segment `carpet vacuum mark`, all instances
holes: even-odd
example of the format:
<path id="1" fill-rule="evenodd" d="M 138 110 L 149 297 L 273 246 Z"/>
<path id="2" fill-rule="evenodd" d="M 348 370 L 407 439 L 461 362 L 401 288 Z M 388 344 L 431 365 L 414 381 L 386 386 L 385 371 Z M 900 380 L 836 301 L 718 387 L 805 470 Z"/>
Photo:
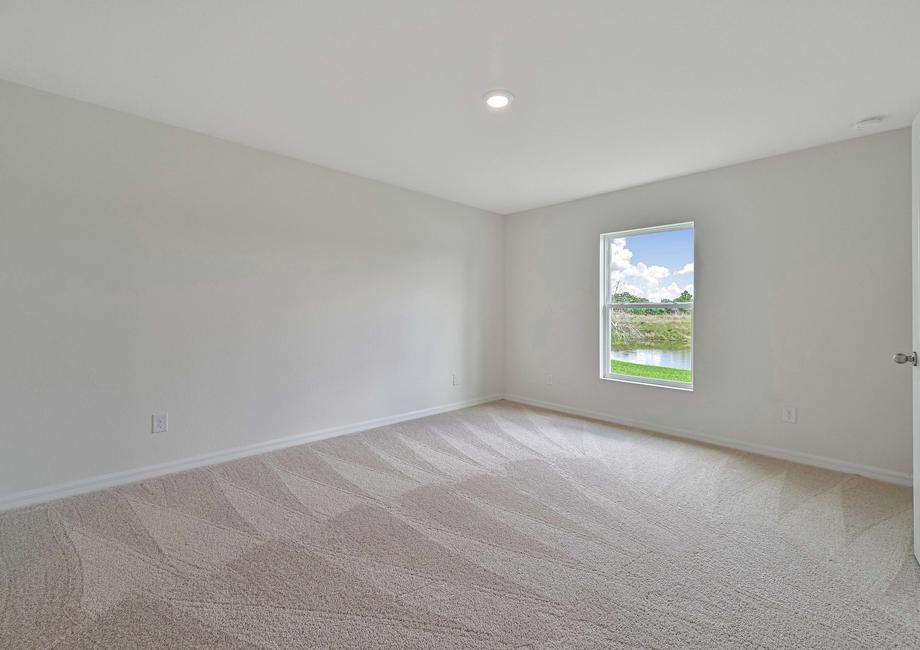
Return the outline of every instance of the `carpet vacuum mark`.
<path id="1" fill-rule="evenodd" d="M 0 515 L 0 648 L 170 647 L 233 648 L 352 647 L 448 648 L 503 647 L 663 648 L 920 647 L 920 569 L 911 556 L 911 490 L 859 477 L 650 434 L 506 402 L 497 402 L 28 508 Z"/>

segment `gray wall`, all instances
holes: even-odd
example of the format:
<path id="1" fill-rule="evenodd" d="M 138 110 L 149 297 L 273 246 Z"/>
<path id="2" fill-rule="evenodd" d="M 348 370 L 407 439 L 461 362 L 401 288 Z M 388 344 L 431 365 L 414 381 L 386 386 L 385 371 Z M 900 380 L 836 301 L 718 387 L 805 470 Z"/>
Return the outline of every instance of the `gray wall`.
<path id="1" fill-rule="evenodd" d="M 501 389 L 503 219 L 495 215 L 15 85 L 0 83 L 0 482 L 0 498 L 16 492 L 495 394 Z M 149 417 L 156 411 L 169 411 L 170 432 L 154 437 Z M 454 372 L 463 384 L 452 386 Z"/>
<path id="2" fill-rule="evenodd" d="M 506 219 L 505 393 L 509 395 L 559 405 L 666 432 L 715 437 L 738 444 L 808 455 L 906 474 L 911 470 L 911 372 L 890 362 L 891 353 L 911 346 L 910 135 L 904 129 L 512 215 Z M 696 317 L 694 393 L 605 381 L 598 378 L 598 237 L 601 233 L 691 220 L 696 222 Z M 798 423 L 790 426 L 779 421 L 782 405 L 798 406 Z M 545 384 L 545 373 L 553 374 L 553 385 Z"/>

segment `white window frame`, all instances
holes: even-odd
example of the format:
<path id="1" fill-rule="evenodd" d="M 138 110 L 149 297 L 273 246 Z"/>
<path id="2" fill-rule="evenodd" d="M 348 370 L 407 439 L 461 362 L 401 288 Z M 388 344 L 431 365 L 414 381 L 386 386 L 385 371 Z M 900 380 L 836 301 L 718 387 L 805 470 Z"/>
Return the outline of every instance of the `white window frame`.
<path id="1" fill-rule="evenodd" d="M 600 235 L 600 379 L 635 384 L 656 386 L 678 390 L 693 391 L 695 352 L 694 348 L 696 336 L 694 310 L 694 303 L 679 303 L 682 309 L 689 309 L 691 316 L 691 383 L 615 374 L 611 372 L 610 339 L 611 341 L 610 320 L 611 310 L 629 308 L 674 308 L 674 303 L 610 303 L 610 241 L 617 238 L 671 231 L 690 229 L 694 230 L 694 265 L 695 263 L 695 232 L 694 221 L 605 233 Z M 697 294 L 694 288 L 694 301 Z"/>

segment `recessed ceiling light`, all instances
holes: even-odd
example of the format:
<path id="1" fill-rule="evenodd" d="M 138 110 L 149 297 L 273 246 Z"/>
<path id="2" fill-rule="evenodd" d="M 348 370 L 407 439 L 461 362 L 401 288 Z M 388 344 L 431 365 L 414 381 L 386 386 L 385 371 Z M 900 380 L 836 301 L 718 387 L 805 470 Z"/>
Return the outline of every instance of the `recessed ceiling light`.
<path id="1" fill-rule="evenodd" d="M 488 106 L 493 109 L 504 109 L 513 101 L 514 97 L 509 91 L 503 90 L 493 90 L 485 94 L 484 99 Z"/>
<path id="2" fill-rule="evenodd" d="M 885 116 L 881 115 L 876 115 L 874 116 L 868 117 L 858 121 L 851 126 L 855 129 L 860 130 L 873 128 L 881 124 L 885 120 Z"/>

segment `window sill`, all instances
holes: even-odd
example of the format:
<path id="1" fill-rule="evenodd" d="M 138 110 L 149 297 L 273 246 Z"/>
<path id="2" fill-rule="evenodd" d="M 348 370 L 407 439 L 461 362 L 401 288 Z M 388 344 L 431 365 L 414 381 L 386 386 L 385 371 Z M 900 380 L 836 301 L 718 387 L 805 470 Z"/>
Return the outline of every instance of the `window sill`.
<path id="1" fill-rule="evenodd" d="M 657 387 L 688 392 L 694 392 L 693 384 L 647 378 L 633 377 L 625 375 L 608 375 L 601 377 L 601 380 L 640 385 Z"/>

